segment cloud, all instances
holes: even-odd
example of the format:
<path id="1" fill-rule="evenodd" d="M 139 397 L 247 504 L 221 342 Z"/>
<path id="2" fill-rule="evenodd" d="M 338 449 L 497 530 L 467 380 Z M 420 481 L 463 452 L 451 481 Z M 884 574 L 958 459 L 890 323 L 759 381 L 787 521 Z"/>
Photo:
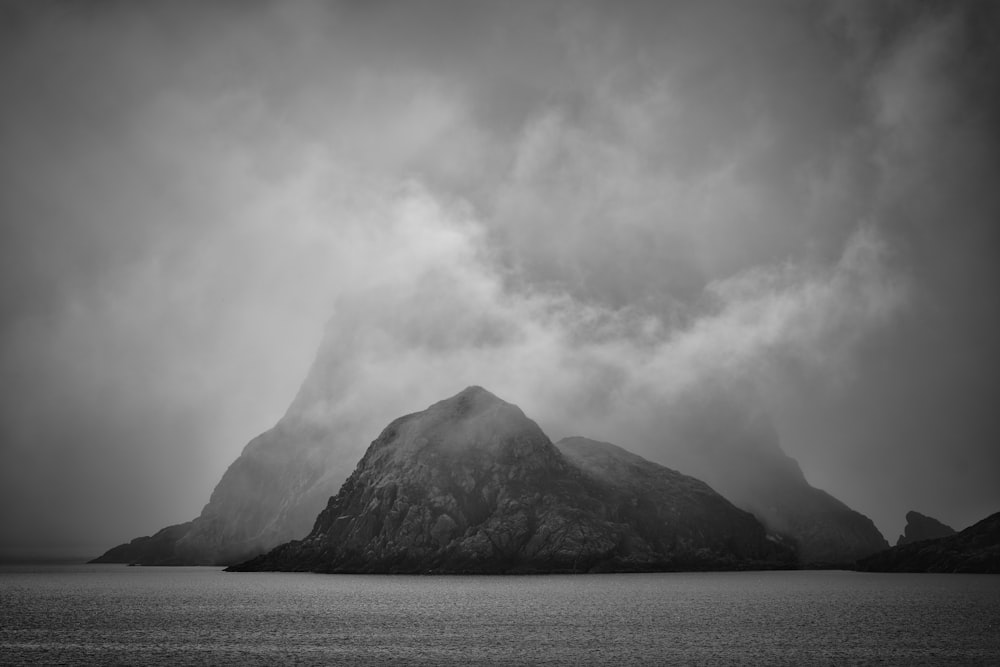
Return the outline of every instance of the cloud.
<path id="1" fill-rule="evenodd" d="M 468 384 L 481 384 L 525 406 L 556 436 L 582 432 L 620 441 L 651 431 L 642 421 L 656 420 L 685 393 L 695 392 L 708 383 L 764 376 L 771 365 L 792 362 L 822 373 L 840 372 L 857 341 L 892 318 L 906 301 L 906 286 L 885 265 L 886 246 L 873 228 L 856 230 L 836 265 L 814 267 L 792 264 L 760 267 L 709 285 L 704 307 L 679 328 L 647 310 L 601 306 L 559 291 L 512 289 L 500 266 L 491 260 L 484 225 L 454 210 L 424 189 L 412 187 L 399 195 L 380 225 L 363 224 L 364 242 L 353 238 L 350 247 L 362 257 L 378 259 L 340 281 L 346 286 L 328 326 L 322 355 L 290 412 L 328 423 L 367 414 L 367 443 L 393 415 L 417 409 Z"/>
<path id="2" fill-rule="evenodd" d="M 855 27 L 849 33 L 858 41 L 850 72 L 864 88 L 867 111 L 840 155 L 850 172 L 868 178 L 866 214 L 891 248 L 890 267 L 907 278 L 910 301 L 900 317 L 856 346 L 853 363 L 864 371 L 835 391 L 804 382 L 786 382 L 772 408 L 781 423 L 783 441 L 789 443 L 813 482 L 830 490 L 852 477 L 857 501 L 882 526 L 899 524 L 898 517 L 911 507 L 936 507 L 958 525 L 966 525 L 997 507 L 994 472 L 1000 464 L 995 448 L 985 445 L 997 437 L 985 404 L 998 396 L 996 345 L 1000 314 L 990 286 L 999 280 L 997 259 L 999 199 L 995 186 L 1000 167 L 996 150 L 1000 88 L 986 75 L 1000 59 L 995 38 L 996 8 L 992 3 L 936 4 L 842 3 Z M 811 401 L 802 391 L 822 389 Z M 865 191 L 851 185 L 846 193 Z"/>
<path id="3" fill-rule="evenodd" d="M 110 517 L 102 543 L 194 516 L 223 470 L 249 439 L 282 417 L 324 337 L 323 357 L 292 407 L 343 421 L 360 450 L 389 419 L 476 383 L 520 404 L 554 436 L 580 432 L 657 452 L 649 435 L 677 398 L 718 382 L 749 385 L 777 420 L 784 446 L 801 459 L 808 477 L 886 524 L 937 485 L 934 472 L 954 464 L 941 442 L 961 439 L 962 458 L 990 463 L 992 375 L 999 313 L 989 288 L 997 279 L 996 49 L 989 3 L 964 5 L 633 3 L 627 8 L 577 2 L 508 8 L 429 3 L 250 5 L 10 5 L 0 36 L 0 142 L 0 370 L 11 386 L 0 409 L 1 532 L 19 539 L 88 540 L 91 527 L 60 509 L 86 498 L 89 515 Z M 908 452 L 919 453 L 886 493 L 857 490 L 859 475 L 874 489 Z M 955 508 L 959 502 L 937 493 L 933 502 Z M 982 490 L 975 511 L 996 497 Z"/>

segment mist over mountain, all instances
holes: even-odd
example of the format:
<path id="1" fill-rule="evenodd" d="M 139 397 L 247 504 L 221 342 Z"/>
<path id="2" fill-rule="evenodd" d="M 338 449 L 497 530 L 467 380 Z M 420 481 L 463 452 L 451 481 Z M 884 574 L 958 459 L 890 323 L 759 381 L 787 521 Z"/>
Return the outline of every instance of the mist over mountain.
<path id="1" fill-rule="evenodd" d="M 349 479 L 321 513 L 308 537 L 282 545 L 264 556 L 228 569 L 232 571 L 273 570 L 396 573 L 433 572 L 568 572 L 682 569 L 741 569 L 751 567 L 786 567 L 795 563 L 792 550 L 766 538 L 764 530 L 749 514 L 737 509 L 703 483 L 654 464 L 607 443 L 576 439 L 562 441 L 558 449 L 521 410 L 479 387 L 471 387 L 418 413 L 395 419 L 372 444 Z"/>
<path id="2" fill-rule="evenodd" d="M 147 538 L 139 538 L 114 548 L 92 561 L 96 563 L 136 563 L 146 565 L 208 565 L 227 564 L 246 559 L 268 550 L 277 544 L 305 534 L 313 524 L 316 514 L 343 479 L 344 453 L 352 451 L 353 446 L 346 446 L 333 424 L 326 430 L 286 415 L 275 427 L 252 440 L 225 472 L 199 516 L 190 522 L 166 528 Z"/>
<path id="3" fill-rule="evenodd" d="M 768 529 L 792 538 L 798 544 L 801 563 L 808 565 L 846 565 L 890 546 L 870 518 L 848 506 L 830 494 L 809 484 L 798 463 L 783 450 L 779 436 L 770 418 L 759 406 L 735 392 L 718 389 L 711 393 L 691 398 L 664 423 L 666 444 L 660 449 L 663 461 L 705 481 L 738 506 L 756 515 Z"/>
<path id="4" fill-rule="evenodd" d="M 1000 236 L 999 5 L 994 2 L 568 1 L 510 3 L 310 1 L 290 3 L 80 3 L 9 0 L 0 6 L 0 363 L 0 554 L 89 554 L 143 533 L 197 519 L 185 552 L 217 559 L 224 543 L 249 548 L 277 537 L 285 523 L 308 528 L 293 498 L 322 507 L 385 424 L 476 383 L 526 408 L 552 440 L 579 434 L 623 445 L 648 460 L 700 477 L 767 517 L 766 479 L 826 523 L 773 513 L 769 521 L 805 535 L 821 523 L 860 547 L 878 542 L 863 520 L 803 485 L 821 489 L 896 536 L 910 507 L 931 507 L 947 525 L 967 525 L 1000 506 L 1000 425 L 995 416 L 1000 387 Z M 272 476 L 289 489 L 288 504 L 259 505 L 246 490 Z M 325 460 L 335 450 L 329 478 L 280 458 Z M 770 423 L 758 436 L 733 413 Z M 759 484 L 726 477 L 744 464 Z M 727 434 L 701 433 L 717 419 Z M 162 543 L 180 528 L 133 547 Z"/>
<path id="5" fill-rule="evenodd" d="M 94 562 L 135 562 L 145 564 L 232 564 L 307 534 L 320 510 L 350 472 L 361 438 L 359 424 L 366 425 L 400 394 L 386 391 L 384 406 L 374 398 L 368 406 L 344 399 L 358 395 L 344 389 L 370 380 L 344 356 L 343 329 L 330 329 L 303 384 L 284 417 L 272 429 L 251 441 L 223 476 L 201 514 L 193 521 L 111 549 Z M 736 391 L 719 391 L 675 405 L 675 410 L 643 416 L 655 429 L 654 451 L 659 461 L 704 481 L 738 507 L 754 514 L 768 530 L 793 544 L 799 565 L 845 564 L 889 547 L 871 520 L 807 483 L 797 463 L 782 451 L 776 433 L 764 415 L 749 410 L 747 400 Z M 558 442 L 563 454 L 592 477 L 608 481 L 637 462 L 655 468 L 655 464 L 623 451 L 619 457 L 607 455 L 615 446 L 596 452 L 586 439 L 572 438 Z M 412 457 L 393 461 L 417 498 L 417 486 L 438 484 L 409 471 L 420 462 Z M 503 402 L 482 390 L 467 390 L 451 401 Z M 668 507 L 680 513 L 692 512 L 690 503 L 679 511 L 670 498 L 653 496 L 644 498 L 647 505 Z M 675 527 L 700 522 L 701 507 L 685 519 L 672 514 L 667 524 Z M 553 450 L 550 440 L 532 422 L 522 427 L 537 431 L 541 452 Z M 429 561 L 415 557 L 413 567 L 427 567 L 445 556 L 438 554 Z M 366 569 L 358 552 L 343 567 Z M 445 401 L 436 410 L 448 416 L 459 410 Z M 679 567 L 680 557 L 659 554 L 661 568 L 669 560 Z M 489 422 L 500 434 L 513 426 L 501 422 Z M 545 489 L 545 478 L 535 480 L 536 492 Z M 371 568 L 389 567 L 382 556 Z M 377 468 L 367 472 L 377 477 L 383 472 Z M 665 468 L 654 475 L 669 478 Z M 323 539 L 333 540 L 326 526 Z M 649 470 L 640 470 L 639 477 L 650 476 Z M 639 525 L 647 525 L 652 519 L 644 517 Z M 427 382 L 424 391 L 437 385 Z M 663 510 L 650 510 L 655 517 Z M 356 498 L 340 502 L 362 502 Z"/>

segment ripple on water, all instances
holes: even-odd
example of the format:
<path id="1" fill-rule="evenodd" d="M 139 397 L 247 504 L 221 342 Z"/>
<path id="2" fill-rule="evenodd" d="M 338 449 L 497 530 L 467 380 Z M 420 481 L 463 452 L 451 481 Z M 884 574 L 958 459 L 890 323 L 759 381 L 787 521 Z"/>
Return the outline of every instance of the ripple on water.
<path id="1" fill-rule="evenodd" d="M 213 568 L 133 568 L 114 566 L 41 567 L 0 570 L 0 663 L 84 663 L 257 665 L 281 663 L 420 664 L 642 664 L 661 663 L 732 664 L 997 664 L 1000 653 L 1000 577 L 985 575 L 911 575 L 840 572 L 779 572 L 483 577 L 358 576 L 267 573 L 229 574 Z"/>

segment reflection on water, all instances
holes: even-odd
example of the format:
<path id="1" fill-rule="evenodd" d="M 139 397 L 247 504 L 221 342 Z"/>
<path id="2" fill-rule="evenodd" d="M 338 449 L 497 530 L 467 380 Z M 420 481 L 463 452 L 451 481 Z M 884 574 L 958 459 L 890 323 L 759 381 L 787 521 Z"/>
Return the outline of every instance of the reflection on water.
<path id="1" fill-rule="evenodd" d="M 363 576 L 261 573 L 229 574 L 213 568 L 154 568 L 115 566 L 51 566 L 0 569 L 0 663 L 237 664 L 315 663 L 370 664 L 660 664 L 669 663 L 722 664 L 1000 664 L 1000 577 L 988 575 L 920 575 L 837 572 L 780 572 L 480 577 Z"/>

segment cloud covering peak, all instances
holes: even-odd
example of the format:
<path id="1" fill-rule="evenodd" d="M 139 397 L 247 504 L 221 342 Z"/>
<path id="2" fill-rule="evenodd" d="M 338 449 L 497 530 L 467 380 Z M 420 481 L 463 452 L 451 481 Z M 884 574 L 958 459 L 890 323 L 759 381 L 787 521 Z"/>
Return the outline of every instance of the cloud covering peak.
<path id="1" fill-rule="evenodd" d="M 991 3 L 630 3 L 458 4 L 345 2 L 284 5 L 10 3 L 1 11 L 0 68 L 5 104 L 0 113 L 0 368 L 10 387 L 0 412 L 0 537 L 16 547 L 111 543 L 196 514 L 215 481 L 245 442 L 286 414 L 349 421 L 361 450 L 388 420 L 477 383 L 519 404 L 555 437 L 578 432 L 656 453 L 655 433 L 687 395 L 730 386 L 773 417 L 784 447 L 801 461 L 806 476 L 897 534 L 907 508 L 920 505 L 958 528 L 996 509 L 996 425 L 998 305 L 998 157 L 997 14 Z M 88 516 L 107 517 L 108 533 L 94 537 L 63 509 L 86 496 Z"/>

